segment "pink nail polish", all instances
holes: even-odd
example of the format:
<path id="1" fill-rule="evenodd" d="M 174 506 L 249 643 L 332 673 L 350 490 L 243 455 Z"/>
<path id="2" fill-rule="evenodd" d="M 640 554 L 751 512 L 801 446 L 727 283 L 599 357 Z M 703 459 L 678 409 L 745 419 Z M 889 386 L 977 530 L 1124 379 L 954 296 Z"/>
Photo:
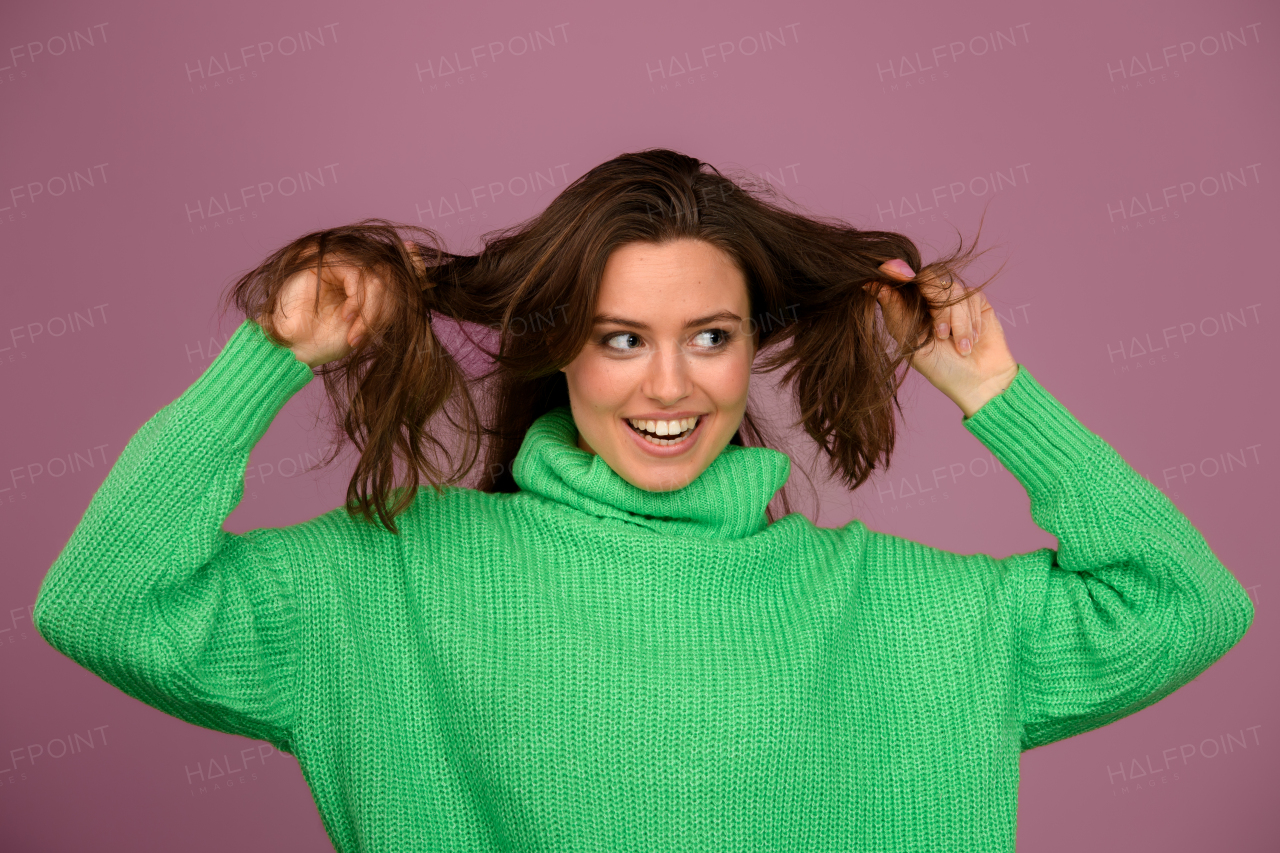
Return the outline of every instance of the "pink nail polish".
<path id="1" fill-rule="evenodd" d="M 893 259 L 885 265 L 902 275 L 909 277 L 914 278 L 916 274 L 906 262 L 900 259 Z"/>

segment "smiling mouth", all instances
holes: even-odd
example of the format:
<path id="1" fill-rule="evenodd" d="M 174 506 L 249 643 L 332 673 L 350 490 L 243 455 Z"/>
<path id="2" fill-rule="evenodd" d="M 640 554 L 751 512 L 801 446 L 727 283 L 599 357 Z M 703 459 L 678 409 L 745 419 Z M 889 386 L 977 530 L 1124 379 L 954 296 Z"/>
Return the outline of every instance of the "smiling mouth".
<path id="1" fill-rule="evenodd" d="M 656 430 L 656 424 L 652 421 L 640 421 L 633 419 L 624 419 L 630 428 L 648 442 L 657 446 L 670 446 L 680 444 L 687 440 L 697 427 L 703 416 L 699 416 L 692 418 L 680 419 L 676 422 L 683 428 L 679 432 L 660 435 Z M 655 424 L 655 428 L 651 430 L 648 425 Z"/>

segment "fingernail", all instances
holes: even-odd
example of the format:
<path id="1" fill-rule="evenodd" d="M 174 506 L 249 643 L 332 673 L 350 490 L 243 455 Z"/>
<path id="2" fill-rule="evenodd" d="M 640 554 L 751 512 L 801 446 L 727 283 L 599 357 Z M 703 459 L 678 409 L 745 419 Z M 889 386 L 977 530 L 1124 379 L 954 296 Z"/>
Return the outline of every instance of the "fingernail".
<path id="1" fill-rule="evenodd" d="M 364 339 L 364 335 L 358 335 L 354 340 L 352 345 L 354 349 L 354 347 L 358 347 Z"/>
<path id="2" fill-rule="evenodd" d="M 970 339 L 966 337 L 961 339 L 960 344 L 960 349 L 962 353 L 967 355 L 971 349 L 971 344 Z"/>
<path id="3" fill-rule="evenodd" d="M 949 324 L 945 322 L 938 324 L 938 337 L 944 337 L 948 334 L 949 330 Z"/>
<path id="4" fill-rule="evenodd" d="M 906 262 L 900 259 L 893 259 L 884 265 L 900 274 L 910 278 L 914 278 L 916 274 Z"/>

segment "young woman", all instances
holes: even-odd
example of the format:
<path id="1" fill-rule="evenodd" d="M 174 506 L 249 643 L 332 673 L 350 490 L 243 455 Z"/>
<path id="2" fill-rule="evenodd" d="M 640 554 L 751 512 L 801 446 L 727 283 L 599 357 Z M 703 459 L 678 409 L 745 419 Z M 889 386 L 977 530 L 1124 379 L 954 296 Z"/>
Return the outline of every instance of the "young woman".
<path id="1" fill-rule="evenodd" d="M 33 621 L 50 644 L 133 697 L 190 723 L 269 742 L 297 757 L 335 849 L 346 851 L 473 850 L 1013 850 L 1020 752 L 1097 728 L 1151 705 L 1203 671 L 1242 638 L 1254 616 L 1250 599 L 1183 514 L 1013 360 L 992 307 L 958 276 L 966 252 L 925 267 L 906 237 L 803 216 L 772 201 L 766 188 L 669 150 L 622 155 L 581 176 L 533 220 L 488 237 L 477 255 L 453 255 L 380 219 L 304 236 L 239 281 L 232 292 L 246 319 L 195 384 L 143 425 L 122 453 L 39 590 Z M 1060 545 L 1001 559 L 952 553 L 873 531 L 857 520 L 832 530 L 769 508 L 791 472 L 788 456 L 768 446 L 748 404 L 752 372 L 785 366 L 802 424 L 851 488 L 890 459 L 902 363 L 907 362 L 958 405 L 963 423 L 1027 488 L 1033 517 Z M 247 457 L 284 403 L 314 377 L 323 375 L 342 429 L 361 452 L 344 506 L 302 524 L 231 534 L 220 526 L 241 498 Z M 457 330 L 496 330 L 490 372 L 467 371 Z M 476 488 L 458 485 L 485 446 L 486 462 Z"/>

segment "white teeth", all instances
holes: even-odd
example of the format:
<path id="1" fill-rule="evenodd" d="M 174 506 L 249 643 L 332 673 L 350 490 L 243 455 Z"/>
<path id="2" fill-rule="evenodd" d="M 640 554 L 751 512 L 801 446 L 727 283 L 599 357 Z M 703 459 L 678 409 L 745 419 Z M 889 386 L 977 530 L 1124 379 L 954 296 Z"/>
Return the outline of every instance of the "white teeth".
<path id="1" fill-rule="evenodd" d="M 628 419 L 629 423 L 638 430 L 650 433 L 643 438 L 652 443 L 664 446 L 678 443 L 685 439 L 663 440 L 658 439 L 653 436 L 680 435 L 692 430 L 698 422 L 698 416 L 680 419 L 656 421 L 648 420 Z"/>

